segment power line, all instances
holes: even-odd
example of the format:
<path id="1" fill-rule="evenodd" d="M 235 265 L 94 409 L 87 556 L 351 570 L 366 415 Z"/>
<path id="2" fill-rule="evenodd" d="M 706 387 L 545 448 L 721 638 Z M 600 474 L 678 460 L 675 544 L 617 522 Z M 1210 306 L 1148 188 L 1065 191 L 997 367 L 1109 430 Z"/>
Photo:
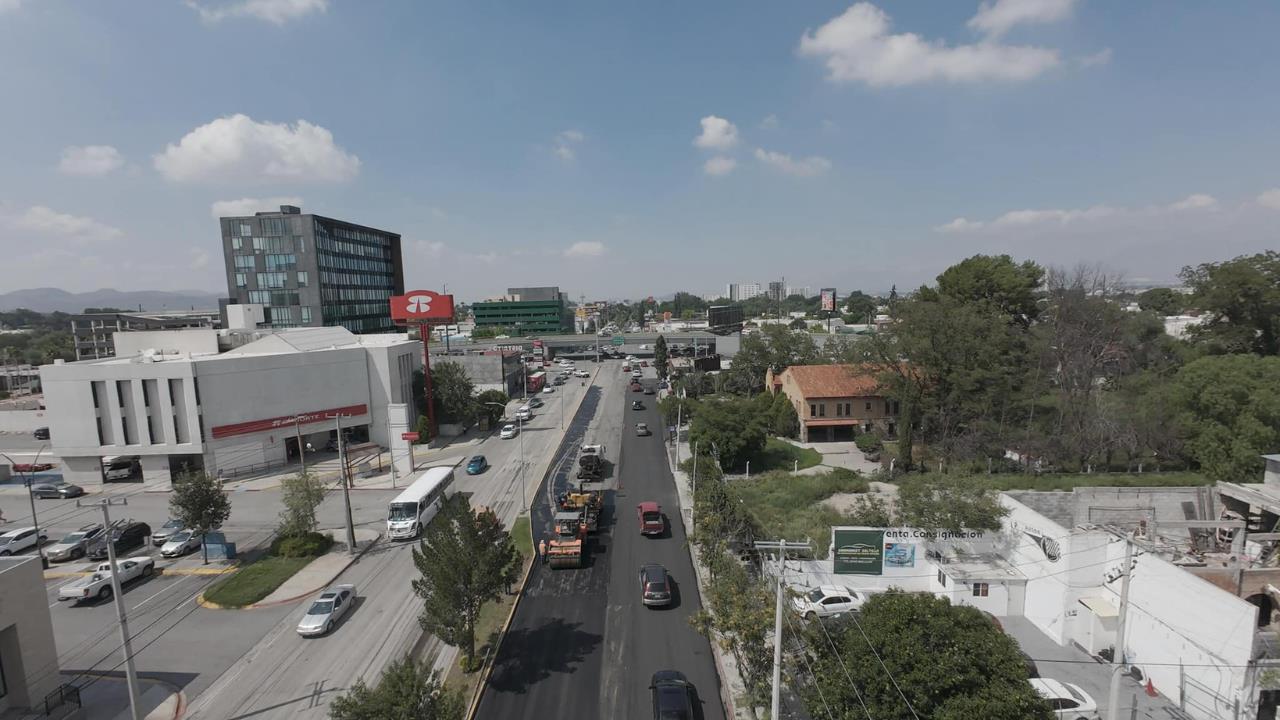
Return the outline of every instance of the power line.
<path id="1" fill-rule="evenodd" d="M 823 705 L 827 712 L 828 717 L 834 720 L 834 716 L 818 682 L 816 676 L 808 659 L 806 650 L 801 639 L 801 635 L 796 631 L 789 613 L 787 613 L 786 620 L 794 638 L 802 660 Z M 850 686 L 853 690 L 868 719 L 872 720 L 871 715 L 856 684 L 850 680 Z"/>

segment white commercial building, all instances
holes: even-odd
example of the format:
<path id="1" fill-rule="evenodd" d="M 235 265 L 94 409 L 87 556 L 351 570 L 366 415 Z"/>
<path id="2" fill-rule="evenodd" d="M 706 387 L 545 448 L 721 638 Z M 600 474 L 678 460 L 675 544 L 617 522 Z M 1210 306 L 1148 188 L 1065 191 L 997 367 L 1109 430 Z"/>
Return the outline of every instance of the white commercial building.
<path id="1" fill-rule="evenodd" d="M 390 447 L 408 421 L 407 408 L 413 408 L 412 374 L 422 366 L 422 345 L 402 334 L 355 335 L 339 327 L 284 329 L 219 354 L 209 340 L 189 331 L 148 334 L 146 348 L 128 338 L 128 351 L 111 358 L 42 366 L 41 371 L 53 451 L 61 460 L 64 480 L 78 484 L 101 483 L 103 457 L 138 456 L 146 483 L 166 483 L 185 468 L 229 475 L 285 463 L 309 443 L 320 449 L 335 435 L 335 415 L 356 439 Z"/>
<path id="2" fill-rule="evenodd" d="M 25 555 L 0 558 L 0 692 L 0 713 L 9 718 L 10 712 L 29 708 L 43 713 L 47 698 L 56 707 L 54 696 L 62 681 L 42 567 L 39 557 Z"/>

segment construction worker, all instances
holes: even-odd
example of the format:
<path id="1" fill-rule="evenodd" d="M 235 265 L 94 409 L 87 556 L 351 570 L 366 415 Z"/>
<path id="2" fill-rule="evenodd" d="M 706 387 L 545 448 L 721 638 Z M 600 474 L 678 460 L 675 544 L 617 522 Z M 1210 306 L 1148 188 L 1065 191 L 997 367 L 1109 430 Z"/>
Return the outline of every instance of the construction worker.
<path id="1" fill-rule="evenodd" d="M 544 562 L 546 561 L 547 546 L 546 540 L 542 539 L 539 543 L 539 553 L 541 561 Z"/>

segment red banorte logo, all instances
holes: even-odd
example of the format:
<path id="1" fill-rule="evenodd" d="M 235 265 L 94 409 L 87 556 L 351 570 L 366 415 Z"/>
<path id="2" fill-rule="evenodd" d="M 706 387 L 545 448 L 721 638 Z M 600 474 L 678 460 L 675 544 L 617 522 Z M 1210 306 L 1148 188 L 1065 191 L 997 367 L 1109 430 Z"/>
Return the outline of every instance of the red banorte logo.
<path id="1" fill-rule="evenodd" d="M 409 321 L 435 321 L 446 322 L 452 320 L 454 309 L 453 296 L 426 290 L 418 290 L 390 298 L 390 311 L 393 319 Z"/>
<path id="2" fill-rule="evenodd" d="M 412 295 L 407 297 L 406 310 L 410 313 L 424 313 L 430 310 L 431 297 L 424 295 Z"/>

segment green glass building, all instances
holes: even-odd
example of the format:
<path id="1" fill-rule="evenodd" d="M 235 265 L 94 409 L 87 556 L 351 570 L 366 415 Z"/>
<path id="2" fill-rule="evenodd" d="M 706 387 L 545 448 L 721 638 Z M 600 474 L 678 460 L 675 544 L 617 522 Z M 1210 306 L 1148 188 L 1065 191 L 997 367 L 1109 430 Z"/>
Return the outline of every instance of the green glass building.
<path id="1" fill-rule="evenodd" d="M 556 287 L 535 287 L 531 288 L 508 288 L 507 295 L 502 299 L 474 303 L 471 307 L 477 327 L 501 327 L 511 335 L 554 334 L 573 331 L 574 326 L 565 295 Z"/>

